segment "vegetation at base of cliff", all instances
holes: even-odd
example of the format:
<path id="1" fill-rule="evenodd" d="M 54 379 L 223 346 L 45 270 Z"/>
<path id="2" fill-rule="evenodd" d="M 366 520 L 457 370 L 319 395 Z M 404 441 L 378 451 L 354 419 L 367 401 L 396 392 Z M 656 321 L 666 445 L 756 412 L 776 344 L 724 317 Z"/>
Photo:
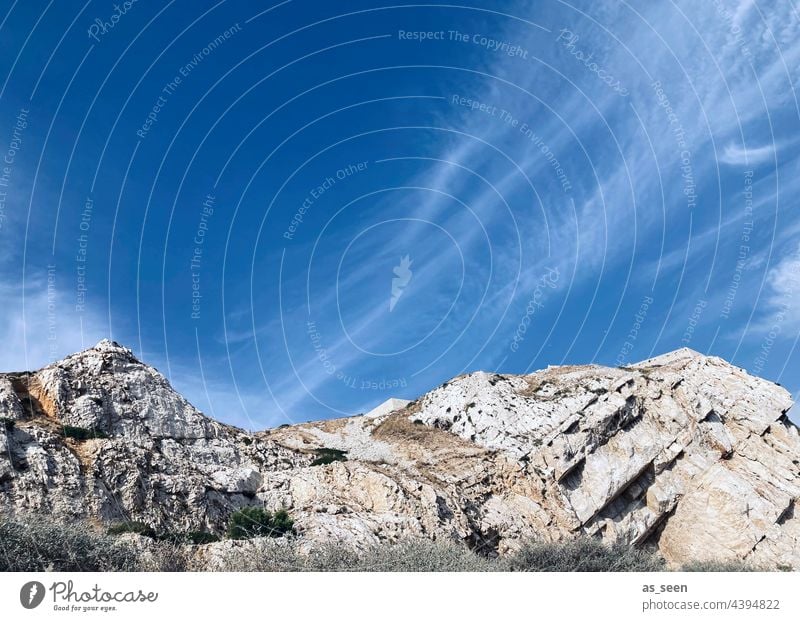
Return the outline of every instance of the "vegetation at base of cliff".
<path id="1" fill-rule="evenodd" d="M 259 507 L 245 507 L 231 514 L 227 535 L 228 538 L 236 540 L 249 539 L 259 537 L 280 537 L 293 532 L 293 521 L 287 512 L 282 509 L 272 513 Z M 206 531 L 168 532 L 157 532 L 151 527 L 141 522 L 135 521 L 127 521 L 111 525 L 107 531 L 108 535 L 115 536 L 130 533 L 177 545 L 201 545 L 219 541 L 221 537 Z"/>
<path id="2" fill-rule="evenodd" d="M 327 448 L 321 448 L 314 451 L 317 456 L 310 464 L 312 466 L 326 465 L 338 461 L 347 461 L 347 452 L 342 450 Z"/>
<path id="3" fill-rule="evenodd" d="M 498 562 L 475 554 L 465 546 L 454 542 L 416 539 L 390 543 L 374 544 L 361 549 L 342 543 L 317 544 L 308 549 L 301 549 L 296 540 L 258 540 L 239 542 L 219 555 L 214 570 L 223 571 L 258 572 L 434 572 L 442 571 L 479 572 L 497 571 L 504 569 Z"/>
<path id="4" fill-rule="evenodd" d="M 211 543 L 221 540 L 218 536 L 212 533 L 204 531 L 170 532 L 160 533 L 156 533 L 154 529 L 143 523 L 134 521 L 116 523 L 108 528 L 108 534 L 114 536 L 131 533 L 147 537 L 159 541 L 168 542 L 177 545 L 198 545 Z"/>
<path id="5" fill-rule="evenodd" d="M 661 558 L 653 553 L 620 544 L 610 546 L 592 538 L 579 538 L 556 543 L 544 542 L 531 542 L 524 545 L 506 560 L 510 571 L 547 572 L 573 571 L 578 572 L 597 572 L 662 571 L 666 568 Z"/>
<path id="6" fill-rule="evenodd" d="M 696 561 L 683 565 L 679 571 L 694 572 L 750 572 L 761 571 L 760 568 L 750 565 L 740 561 Z M 779 566 L 775 569 L 782 571 L 787 571 L 783 566 Z"/>
<path id="7" fill-rule="evenodd" d="M 99 430 L 67 425 L 63 425 L 62 432 L 65 437 L 81 441 L 92 439 L 106 439 L 110 437 L 107 434 Z"/>
<path id="8" fill-rule="evenodd" d="M 26 516 L 24 520 L 0 520 L 0 570 L 22 572 L 45 571 L 139 571 L 142 566 L 136 550 L 120 543 L 113 537 L 95 533 L 84 524 L 65 525 L 52 523 L 43 518 Z"/>
<path id="9" fill-rule="evenodd" d="M 665 571 L 665 565 L 657 555 L 623 546 L 608 546 L 589 538 L 566 542 L 525 544 L 519 551 L 500 558 L 489 558 L 477 554 L 461 543 L 454 541 L 435 541 L 420 539 L 378 544 L 357 549 L 344 544 L 324 544 L 316 546 L 306 553 L 281 542 L 260 542 L 256 545 L 230 548 L 220 559 L 222 571 L 303 571 L 326 572 L 354 571 L 361 572 L 390 572 L 394 571 L 421 572 L 455 571 L 462 572 L 520 572 Z"/>
<path id="10" fill-rule="evenodd" d="M 98 532 L 86 523 L 56 524 L 41 516 L 26 516 L 22 518 L 0 518 L 0 571 L 32 572 L 37 571 L 243 571 L 390 572 L 394 571 L 423 572 L 555 571 L 574 572 L 668 571 L 663 562 L 656 554 L 623 546 L 608 546 L 589 538 L 554 543 L 528 542 L 516 552 L 497 558 L 489 558 L 477 554 L 458 541 L 415 539 L 372 544 L 356 548 L 345 543 L 309 544 L 285 531 L 283 537 L 276 537 L 275 533 L 220 543 L 213 554 L 213 566 L 207 565 L 209 557 L 202 546 L 185 544 L 210 543 L 216 536 L 201 531 L 149 537 L 147 526 L 132 521 L 126 526 L 114 525 L 108 532 L 145 534 L 141 539 L 126 539 Z M 780 570 L 785 568 L 755 567 L 743 562 L 712 562 L 689 563 L 677 569 L 682 571 L 727 572 Z M 287 526 L 291 519 L 277 511 L 268 523 L 274 526 L 275 516 Z"/>
<path id="11" fill-rule="evenodd" d="M 379 543 L 357 548 L 343 543 L 331 543 L 300 547 L 296 539 L 284 540 L 258 540 L 239 542 L 221 552 L 217 559 L 218 565 L 211 569 L 222 571 L 290 572 L 295 571 L 328 572 L 573 572 L 660 572 L 671 571 L 657 554 L 622 545 L 608 546 L 591 537 L 561 542 L 527 542 L 518 551 L 501 557 L 491 558 L 477 554 L 461 542 L 448 540 L 410 539 L 392 543 Z M 771 569 L 754 567 L 742 562 L 713 563 L 697 563 L 674 569 L 680 571 L 768 571 Z"/>
<path id="12" fill-rule="evenodd" d="M 0 424 L 5 430 L 9 432 L 13 430 L 15 426 L 15 420 L 7 417 L 0 417 Z"/>
<path id="13" fill-rule="evenodd" d="M 129 521 L 112 524 L 108 529 L 108 534 L 114 536 L 129 533 L 155 538 L 155 531 L 150 527 L 143 523 L 134 521 Z"/>
<path id="14" fill-rule="evenodd" d="M 246 507 L 234 512 L 231 516 L 227 535 L 231 539 L 239 540 L 260 537 L 280 537 L 293 531 L 293 521 L 287 512 L 282 509 L 277 511 L 273 514 L 259 507 Z"/>
<path id="15" fill-rule="evenodd" d="M 176 545 L 202 545 L 215 542 L 220 541 L 220 537 L 212 533 L 205 531 L 187 531 L 189 532 L 170 533 L 157 537 L 160 540 L 170 542 Z"/>

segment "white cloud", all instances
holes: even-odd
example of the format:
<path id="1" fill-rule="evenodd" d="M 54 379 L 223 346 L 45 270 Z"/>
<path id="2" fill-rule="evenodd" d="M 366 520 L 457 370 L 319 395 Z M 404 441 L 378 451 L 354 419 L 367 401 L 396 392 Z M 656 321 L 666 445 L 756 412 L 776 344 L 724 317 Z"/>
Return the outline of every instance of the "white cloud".
<path id="1" fill-rule="evenodd" d="M 736 144 L 732 143 L 726 146 L 722 154 L 719 158 L 719 162 L 735 166 L 756 166 L 774 160 L 777 149 L 775 145 L 768 145 L 752 148 L 744 148 Z"/>
<path id="2" fill-rule="evenodd" d="M 767 283 L 769 290 L 765 298 L 768 312 L 762 323 L 766 326 L 780 323 L 782 336 L 787 338 L 796 336 L 796 332 L 800 327 L 800 243 L 794 251 L 783 257 L 767 274 Z"/>
<path id="3" fill-rule="evenodd" d="M 0 292 L 3 302 L 0 306 L 0 339 L 4 345 L 0 349 L 0 371 L 20 371 L 37 369 L 70 354 L 92 346 L 107 334 L 106 323 L 99 314 L 92 310 L 87 310 L 82 313 L 75 312 L 75 304 L 59 287 L 60 273 L 56 270 L 50 270 L 39 276 L 29 279 L 26 285 L 16 285 L 6 280 L 0 282 Z"/>

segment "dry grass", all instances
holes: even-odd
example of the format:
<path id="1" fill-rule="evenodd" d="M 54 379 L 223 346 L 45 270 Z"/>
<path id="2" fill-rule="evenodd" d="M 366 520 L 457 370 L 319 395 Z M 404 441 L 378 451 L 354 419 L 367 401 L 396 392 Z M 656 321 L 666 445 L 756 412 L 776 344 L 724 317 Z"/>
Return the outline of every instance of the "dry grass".
<path id="1" fill-rule="evenodd" d="M 138 571 L 141 567 L 139 555 L 133 547 L 109 537 L 96 534 L 83 524 L 67 525 L 55 525 L 39 517 L 27 516 L 24 521 L 10 520 L 0 522 L 0 571 Z"/>
<path id="2" fill-rule="evenodd" d="M 531 542 L 524 544 L 518 552 L 499 558 L 489 558 L 476 554 L 460 541 L 415 539 L 357 547 L 344 543 L 312 544 L 297 537 L 259 538 L 243 541 L 224 541 L 207 545 L 183 545 L 127 534 L 116 537 L 99 533 L 84 522 L 71 525 L 55 524 L 40 516 L 27 516 L 23 519 L 0 519 L 0 571 L 156 571 L 215 570 L 219 571 L 410 572 L 432 572 L 447 571 L 470 572 L 509 571 L 538 572 L 592 572 L 667 571 L 664 561 L 656 554 L 622 545 L 607 546 L 595 539 L 583 538 L 553 543 Z M 677 568 L 682 571 L 722 572 L 779 570 L 784 568 L 757 568 L 742 562 L 696 562 Z"/>
<path id="3" fill-rule="evenodd" d="M 663 560 L 655 554 L 624 545 L 608 546 L 593 538 L 579 538 L 556 543 L 532 542 L 525 545 L 517 552 L 509 557 L 506 562 L 510 571 L 543 572 L 624 572 L 639 571 L 648 572 L 666 570 Z"/>
<path id="4" fill-rule="evenodd" d="M 434 452 L 458 450 L 462 454 L 474 454 L 487 453 L 488 451 L 452 433 L 429 426 L 412 422 L 408 418 L 415 413 L 411 408 L 392 414 L 373 429 L 372 434 L 376 439 L 383 440 L 395 444 L 400 443 L 413 446 L 417 446 L 425 450 Z"/>
<path id="5" fill-rule="evenodd" d="M 360 548 L 341 543 L 320 544 L 302 550 L 296 541 L 281 541 L 260 541 L 242 545 L 231 546 L 218 556 L 214 569 L 221 571 L 246 571 L 293 572 L 297 571 L 328 572 L 438 572 L 442 571 L 473 572 L 495 571 L 500 568 L 497 563 L 474 554 L 466 546 L 453 542 L 438 542 L 427 540 L 408 540 L 390 544 L 375 544 Z"/>

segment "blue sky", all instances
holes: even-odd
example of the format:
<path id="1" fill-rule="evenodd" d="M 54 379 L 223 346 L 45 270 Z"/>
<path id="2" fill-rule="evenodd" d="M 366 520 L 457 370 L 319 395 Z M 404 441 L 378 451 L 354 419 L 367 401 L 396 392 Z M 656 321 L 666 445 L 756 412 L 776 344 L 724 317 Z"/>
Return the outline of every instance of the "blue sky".
<path id="1" fill-rule="evenodd" d="M 4 2 L 0 2 L 0 145 L 5 159 L 0 177 L 0 279 L 3 370 L 34 368 L 110 336 L 165 373 L 201 410 L 248 429 L 365 411 L 391 396 L 413 398 L 456 375 L 480 369 L 522 374 L 553 364 L 626 364 L 684 346 L 719 356 L 797 392 L 800 321 L 800 228 L 798 221 L 800 108 L 796 91 L 800 61 L 800 17 L 791 3 L 715 0 L 707 2 L 462 2 L 457 6 L 367 2 L 240 2 Z"/>

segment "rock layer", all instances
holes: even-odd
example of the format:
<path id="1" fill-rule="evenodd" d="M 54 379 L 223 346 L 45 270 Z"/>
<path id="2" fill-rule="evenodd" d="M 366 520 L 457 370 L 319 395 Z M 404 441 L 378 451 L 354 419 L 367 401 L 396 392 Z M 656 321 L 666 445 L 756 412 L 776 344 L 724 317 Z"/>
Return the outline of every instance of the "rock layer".
<path id="1" fill-rule="evenodd" d="M 554 540 L 583 535 L 657 549 L 669 561 L 747 559 L 764 566 L 800 568 L 800 437 L 786 414 L 792 403 L 786 390 L 714 358 L 684 349 L 625 368 L 555 366 L 527 376 L 476 373 L 460 376 L 411 403 L 399 402 L 364 416 L 302 424 L 251 434 L 206 418 L 170 387 L 165 377 L 117 344 L 106 341 L 37 372 L 0 375 L 0 506 L 3 513 L 45 512 L 63 520 L 87 519 L 100 524 L 129 520 L 145 522 L 159 531 L 224 530 L 232 510 L 255 504 L 291 512 L 299 536 L 309 541 L 346 540 L 357 544 L 410 537 L 456 538 L 485 553 L 505 553 L 527 538 Z M 322 449 L 338 457 L 333 463 L 317 464 Z"/>

